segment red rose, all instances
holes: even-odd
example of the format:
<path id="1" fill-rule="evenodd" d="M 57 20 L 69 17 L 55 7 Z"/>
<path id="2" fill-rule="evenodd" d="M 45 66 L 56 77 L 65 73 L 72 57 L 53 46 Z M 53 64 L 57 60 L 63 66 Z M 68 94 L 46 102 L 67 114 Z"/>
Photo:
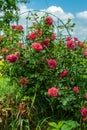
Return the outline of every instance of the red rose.
<path id="1" fill-rule="evenodd" d="M 28 40 L 31 40 L 32 41 L 36 39 L 36 36 L 34 32 L 32 32 L 26 36 L 27 41 Z"/>
<path id="2" fill-rule="evenodd" d="M 32 48 L 39 52 L 41 52 L 43 49 L 42 45 L 39 43 L 33 43 L 32 46 Z"/>
<path id="3" fill-rule="evenodd" d="M 67 70 L 63 70 L 60 74 L 60 79 L 61 79 L 66 76 L 67 76 L 68 72 Z"/>
<path id="4" fill-rule="evenodd" d="M 59 92 L 58 88 L 54 87 L 53 87 L 49 89 L 48 90 L 48 95 L 52 97 L 58 97 L 59 96 Z"/>
<path id="5" fill-rule="evenodd" d="M 87 117 L 87 108 L 81 108 L 81 112 L 80 110 L 82 116 L 85 117 Z"/>
<path id="6" fill-rule="evenodd" d="M 84 48 L 85 48 L 85 45 L 80 41 L 79 40 L 78 45 L 79 47 Z"/>
<path id="7" fill-rule="evenodd" d="M 5 48 L 2 48 L 2 53 L 7 53 L 9 51 Z"/>
<path id="8" fill-rule="evenodd" d="M 74 37 L 74 41 L 78 41 L 78 38 L 76 37 Z"/>
<path id="9" fill-rule="evenodd" d="M 19 41 L 18 43 L 18 47 L 19 45 L 20 47 L 24 44 L 23 43 Z"/>
<path id="10" fill-rule="evenodd" d="M 56 40 L 56 34 L 52 33 L 54 34 L 51 34 L 51 38 L 53 41 Z"/>
<path id="11" fill-rule="evenodd" d="M 44 44 L 47 48 L 49 45 L 49 43 L 50 39 L 48 38 L 46 38 L 43 43 L 44 43 Z"/>
<path id="12" fill-rule="evenodd" d="M 53 59 L 49 59 L 48 61 L 47 59 L 48 66 L 52 69 L 56 68 L 57 64 L 57 61 Z"/>
<path id="13" fill-rule="evenodd" d="M 71 50 L 75 49 L 75 44 L 73 40 L 70 40 L 66 42 L 66 44 L 67 48 Z"/>
<path id="14" fill-rule="evenodd" d="M 41 37 L 42 35 L 42 30 L 35 30 L 35 33 L 36 37 Z"/>
<path id="15" fill-rule="evenodd" d="M 15 54 L 17 57 L 21 54 L 19 52 L 15 52 Z"/>
<path id="16" fill-rule="evenodd" d="M 87 100 L 87 94 L 86 92 L 85 97 Z"/>
<path id="17" fill-rule="evenodd" d="M 73 37 L 66 37 L 66 41 L 70 41 L 72 38 Z"/>
<path id="18" fill-rule="evenodd" d="M 6 58 L 7 61 L 13 63 L 17 61 L 18 60 L 18 56 L 15 54 L 9 54 L 11 55 L 7 55 Z"/>
<path id="19" fill-rule="evenodd" d="M 30 82 L 29 81 L 28 77 L 24 77 L 20 79 L 19 83 L 21 86 L 26 85 Z"/>
<path id="20" fill-rule="evenodd" d="M 79 93 L 79 88 L 75 86 L 74 85 L 73 90 L 75 93 Z"/>
<path id="21" fill-rule="evenodd" d="M 82 117 L 80 121 L 83 123 L 84 122 L 87 120 L 86 118 Z"/>
<path id="22" fill-rule="evenodd" d="M 50 17 L 46 17 L 45 22 L 45 23 L 47 26 L 51 26 L 53 23 L 53 19 Z"/>
<path id="23" fill-rule="evenodd" d="M 84 58 L 87 58 L 87 48 L 84 52 Z"/>
<path id="24" fill-rule="evenodd" d="M 24 29 L 22 25 L 12 25 L 12 29 L 17 31 L 20 32 L 24 30 L 22 29 Z"/>

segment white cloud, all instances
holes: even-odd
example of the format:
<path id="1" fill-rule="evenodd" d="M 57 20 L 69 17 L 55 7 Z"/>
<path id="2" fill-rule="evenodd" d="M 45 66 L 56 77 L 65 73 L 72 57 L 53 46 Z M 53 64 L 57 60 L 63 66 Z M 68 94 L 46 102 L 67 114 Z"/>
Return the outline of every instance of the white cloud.
<path id="1" fill-rule="evenodd" d="M 72 13 L 68 12 L 69 13 L 62 11 L 64 10 L 60 7 L 54 6 L 50 6 L 50 7 L 46 9 L 46 11 L 53 14 L 59 18 L 63 20 L 65 20 L 69 18 L 73 19 L 74 17 L 74 15 Z"/>
<path id="2" fill-rule="evenodd" d="M 76 25 L 74 31 L 74 36 L 78 37 L 80 41 L 81 40 L 82 41 L 87 40 L 87 26 L 83 23 L 81 23 L 83 22 L 79 20 L 79 22 L 76 21 Z"/>
<path id="3" fill-rule="evenodd" d="M 80 12 L 75 15 L 79 18 L 86 19 L 87 19 L 87 11 L 82 11 L 84 12 Z"/>

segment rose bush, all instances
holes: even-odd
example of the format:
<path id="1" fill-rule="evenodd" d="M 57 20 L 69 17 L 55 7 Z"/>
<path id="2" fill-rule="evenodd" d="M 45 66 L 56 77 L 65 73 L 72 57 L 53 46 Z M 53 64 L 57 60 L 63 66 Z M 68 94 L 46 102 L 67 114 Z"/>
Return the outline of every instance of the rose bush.
<path id="1" fill-rule="evenodd" d="M 6 103 L 2 101 L 0 102 L 4 104 L 1 110 L 3 117 L 1 117 L 3 125 L 5 123 L 4 120 L 5 117 L 10 117 L 10 121 L 15 118 L 19 113 L 19 117 L 15 120 L 19 122 L 15 123 L 15 128 L 19 129 L 20 125 L 19 121 L 23 119 L 29 120 L 31 124 L 30 126 L 31 130 L 35 128 L 39 121 L 44 119 L 48 117 L 52 120 L 67 120 L 72 119 L 77 121 L 80 123 L 81 119 L 86 112 L 87 106 L 87 100 L 86 96 L 87 92 L 87 53 L 87 46 L 76 38 L 70 36 L 68 37 L 58 37 L 54 32 L 54 22 L 52 18 L 48 16 L 43 16 L 40 21 L 32 25 L 29 29 L 29 34 L 26 35 L 24 44 L 22 39 L 24 36 L 23 26 L 19 25 L 13 25 L 9 29 L 7 26 L 7 32 L 5 31 L 4 37 L 0 36 L 1 42 L 0 46 L 1 48 L 1 55 L 3 56 L 4 62 L 3 60 L 4 65 L 1 70 L 3 77 L 10 77 L 10 85 L 13 85 L 17 91 L 10 92 L 7 94 L 8 100 L 7 98 Z M 9 112 L 6 108 L 7 116 L 6 113 L 3 116 L 3 111 L 4 107 L 9 108 Z M 26 124 L 25 122 L 23 127 L 25 130 Z M 83 121 L 86 122 L 87 118 Z"/>

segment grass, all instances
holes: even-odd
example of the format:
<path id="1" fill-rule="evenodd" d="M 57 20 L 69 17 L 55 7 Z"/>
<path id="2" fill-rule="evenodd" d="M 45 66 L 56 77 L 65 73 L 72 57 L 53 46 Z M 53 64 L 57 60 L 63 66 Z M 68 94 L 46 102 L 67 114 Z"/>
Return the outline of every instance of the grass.
<path id="1" fill-rule="evenodd" d="M 10 80 L 10 78 L 2 77 L 0 77 L 0 98 L 4 98 L 5 95 L 7 95 L 15 90 L 15 87 L 14 86 L 9 84 Z"/>

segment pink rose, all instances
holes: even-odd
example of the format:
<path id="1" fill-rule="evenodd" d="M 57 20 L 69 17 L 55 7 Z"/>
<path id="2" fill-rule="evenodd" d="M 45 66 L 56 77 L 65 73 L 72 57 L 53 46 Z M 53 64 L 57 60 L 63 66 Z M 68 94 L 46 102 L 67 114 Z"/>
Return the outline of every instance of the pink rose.
<path id="1" fill-rule="evenodd" d="M 85 117 L 87 117 L 87 108 L 81 108 L 81 112 L 80 110 L 82 116 Z"/>
<path id="2" fill-rule="evenodd" d="M 28 40 L 31 40 L 32 41 L 36 39 L 36 36 L 34 32 L 32 32 L 26 36 L 27 41 Z"/>
<path id="3" fill-rule="evenodd" d="M 32 46 L 32 48 L 39 52 L 41 52 L 43 49 L 42 45 L 39 43 L 33 43 Z"/>
<path id="4" fill-rule="evenodd" d="M 79 88 L 75 86 L 74 85 L 73 90 L 75 93 L 79 93 Z"/>
<path id="5" fill-rule="evenodd" d="M 53 59 L 49 59 L 48 61 L 47 59 L 48 66 L 52 69 L 56 68 L 57 64 L 57 61 Z"/>
<path id="6" fill-rule="evenodd" d="M 56 40 L 56 34 L 52 33 L 54 34 L 51 34 L 51 38 L 53 41 Z"/>
<path id="7" fill-rule="evenodd" d="M 53 87 L 49 89 L 48 90 L 48 95 L 52 97 L 58 97 L 59 96 L 59 92 L 58 88 L 54 87 Z"/>
<path id="8" fill-rule="evenodd" d="M 49 45 L 49 43 L 50 39 L 48 38 L 46 38 L 43 43 L 44 43 L 44 44 L 47 48 Z"/>
<path id="9" fill-rule="evenodd" d="M 13 63 L 17 61 L 18 60 L 18 56 L 15 54 L 9 54 L 11 55 L 7 55 L 6 58 L 7 61 Z"/>
<path id="10" fill-rule="evenodd" d="M 67 70 L 63 70 L 60 74 L 60 79 L 61 79 L 66 76 L 67 76 L 68 72 Z"/>
<path id="11" fill-rule="evenodd" d="M 51 26 L 53 23 L 53 19 L 50 17 L 46 17 L 45 22 L 45 23 L 47 26 Z"/>
<path id="12" fill-rule="evenodd" d="M 75 49 L 75 44 L 73 40 L 70 40 L 66 42 L 66 44 L 67 48 L 71 50 Z"/>

